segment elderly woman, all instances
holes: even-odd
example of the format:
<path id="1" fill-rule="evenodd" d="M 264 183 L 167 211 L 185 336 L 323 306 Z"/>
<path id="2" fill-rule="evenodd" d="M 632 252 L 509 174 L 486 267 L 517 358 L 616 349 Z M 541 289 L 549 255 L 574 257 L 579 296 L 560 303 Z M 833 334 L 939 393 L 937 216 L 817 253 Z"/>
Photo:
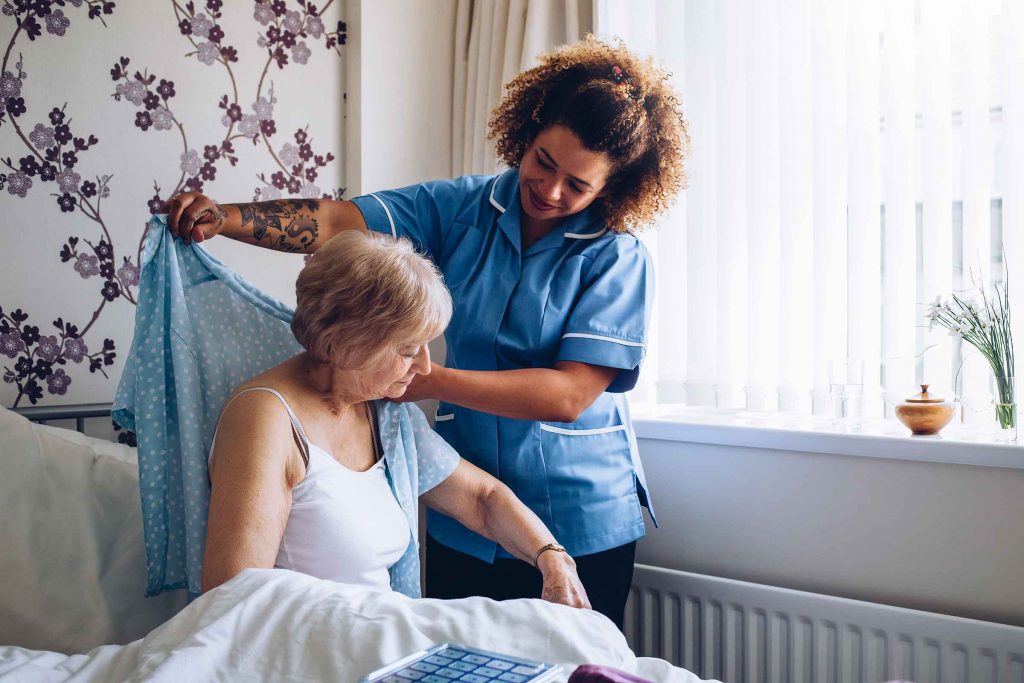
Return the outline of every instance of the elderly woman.
<path id="1" fill-rule="evenodd" d="M 381 399 L 400 399 L 415 376 L 432 370 L 427 343 L 443 332 L 451 315 L 452 301 L 434 265 L 414 252 L 410 242 L 373 234 L 350 231 L 338 235 L 317 252 L 297 280 L 297 306 L 291 329 L 305 351 L 238 386 L 222 411 L 210 458 L 211 495 L 203 570 L 204 591 L 225 582 L 246 568 L 281 567 L 348 584 L 390 591 L 402 559 L 417 550 L 407 503 L 400 505 L 395 486 L 402 481 L 428 506 L 450 516 L 537 567 L 543 579 L 541 598 L 573 606 L 590 607 L 573 561 L 540 520 L 500 481 L 462 459 L 430 428 L 415 404 L 378 405 Z M 377 415 L 388 410 L 397 424 L 399 411 L 408 411 L 416 442 L 413 449 L 382 441 Z"/>

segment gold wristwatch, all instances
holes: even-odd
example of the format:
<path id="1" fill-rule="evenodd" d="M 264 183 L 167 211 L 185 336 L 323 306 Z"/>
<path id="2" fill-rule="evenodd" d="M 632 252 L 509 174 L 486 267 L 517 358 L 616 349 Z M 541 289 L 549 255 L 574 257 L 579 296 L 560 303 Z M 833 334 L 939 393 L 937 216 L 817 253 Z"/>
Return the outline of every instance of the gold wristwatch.
<path id="1" fill-rule="evenodd" d="M 549 550 L 568 554 L 565 547 L 557 543 L 548 543 L 540 548 L 535 554 L 533 559 L 533 563 L 536 568 L 538 565 L 539 557 L 545 552 Z"/>

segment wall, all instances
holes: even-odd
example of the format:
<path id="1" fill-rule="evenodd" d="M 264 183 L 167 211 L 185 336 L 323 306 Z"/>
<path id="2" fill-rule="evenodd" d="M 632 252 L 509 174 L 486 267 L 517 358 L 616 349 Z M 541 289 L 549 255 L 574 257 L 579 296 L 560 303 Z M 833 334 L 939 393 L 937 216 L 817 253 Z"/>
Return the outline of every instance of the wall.
<path id="1" fill-rule="evenodd" d="M 344 187 L 343 90 L 346 38 L 342 2 L 319 0 L 303 8 L 297 0 L 278 0 L 274 5 L 246 2 L 154 0 L 108 3 L 92 0 L 57 3 L 40 0 L 27 12 L 0 16 L 0 50 L 4 52 L 0 131 L 0 298 L 1 404 L 14 405 L 101 402 L 111 400 L 132 335 L 140 240 L 150 213 L 163 211 L 165 200 L 180 192 L 198 188 L 223 202 L 238 202 L 278 195 L 339 196 Z M 264 290 L 286 301 L 294 301 L 292 289 L 302 258 L 243 247 L 228 240 L 212 240 L 209 249 Z"/>
<path id="2" fill-rule="evenodd" d="M 700 573 L 1024 626 L 1024 593 L 1020 586 L 1024 555 L 1024 470 L 897 460 L 641 439 L 640 450 L 662 529 L 650 529 L 638 549 L 638 562 Z"/>
<path id="3" fill-rule="evenodd" d="M 350 37 L 347 81 L 350 85 L 348 116 L 346 127 L 347 177 L 350 181 L 350 196 L 384 189 L 395 188 L 427 180 L 451 177 L 452 103 L 456 0 L 395 0 L 385 3 L 368 0 L 350 0 L 348 7 L 354 29 Z M 435 362 L 443 363 L 445 350 L 443 338 L 430 344 Z M 421 405 L 432 420 L 437 401 L 423 401 Z"/>
<path id="4" fill-rule="evenodd" d="M 350 164 L 347 168 L 353 194 L 398 187 L 426 180 L 451 177 L 452 83 L 456 0 L 392 0 L 386 3 L 372 0 L 350 0 L 349 10 L 358 31 L 353 33 L 349 48 L 355 52 L 349 64 L 350 102 L 346 147 Z"/>

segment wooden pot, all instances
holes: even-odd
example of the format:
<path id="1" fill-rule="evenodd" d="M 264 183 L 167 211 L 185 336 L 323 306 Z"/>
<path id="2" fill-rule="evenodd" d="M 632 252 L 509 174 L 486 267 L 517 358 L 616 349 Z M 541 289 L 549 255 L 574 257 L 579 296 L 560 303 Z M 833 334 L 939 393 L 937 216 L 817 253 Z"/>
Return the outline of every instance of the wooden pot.
<path id="1" fill-rule="evenodd" d="M 911 430 L 914 435 L 932 435 L 936 434 L 951 421 L 955 413 L 955 404 L 946 401 L 942 398 L 928 393 L 928 384 L 921 385 L 922 393 L 907 398 L 905 402 L 899 404 L 895 410 L 896 415 L 901 422 Z"/>

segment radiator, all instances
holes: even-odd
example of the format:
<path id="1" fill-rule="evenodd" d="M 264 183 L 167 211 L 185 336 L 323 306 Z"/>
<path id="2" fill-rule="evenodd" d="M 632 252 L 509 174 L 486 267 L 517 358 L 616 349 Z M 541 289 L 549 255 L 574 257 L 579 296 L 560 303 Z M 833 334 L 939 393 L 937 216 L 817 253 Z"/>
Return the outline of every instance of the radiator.
<path id="1" fill-rule="evenodd" d="M 626 613 L 625 635 L 638 656 L 660 657 L 704 677 L 735 683 L 868 683 L 898 679 L 926 683 L 1024 683 L 1024 628 L 961 618 L 647 566 L 637 565 Z"/>

